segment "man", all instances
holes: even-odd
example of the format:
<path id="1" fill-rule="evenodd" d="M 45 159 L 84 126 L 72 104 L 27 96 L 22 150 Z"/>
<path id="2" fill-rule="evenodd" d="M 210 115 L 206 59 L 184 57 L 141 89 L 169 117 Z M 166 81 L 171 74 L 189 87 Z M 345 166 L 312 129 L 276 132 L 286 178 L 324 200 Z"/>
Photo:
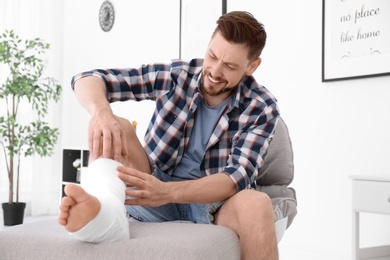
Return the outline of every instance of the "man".
<path id="1" fill-rule="evenodd" d="M 91 115 L 89 130 L 90 162 L 100 157 L 113 159 L 123 164 L 117 168 L 119 178 L 129 186 L 137 187 L 124 191 L 130 198 L 125 201 L 127 212 L 130 216 L 142 221 L 190 220 L 196 223 L 212 223 L 230 228 L 240 237 L 242 259 L 278 259 L 274 223 L 274 215 L 271 201 L 267 195 L 254 190 L 257 173 L 263 163 L 279 114 L 275 98 L 251 76 L 261 63 L 260 55 L 265 44 L 266 33 L 262 25 L 250 13 L 237 11 L 220 16 L 203 60 L 196 59 L 189 62 L 177 61 L 170 64 L 154 64 L 135 69 L 96 70 L 77 75 L 73 80 L 73 86 L 78 100 Z M 76 186 L 68 185 L 65 191 L 67 195 L 60 206 L 59 222 L 69 231 L 76 232 L 91 222 L 103 207 L 95 196 Z M 141 101 L 147 99 L 156 100 L 156 108 L 145 137 L 145 148 L 143 148 L 129 122 L 114 115 L 108 102 L 131 100 Z"/>

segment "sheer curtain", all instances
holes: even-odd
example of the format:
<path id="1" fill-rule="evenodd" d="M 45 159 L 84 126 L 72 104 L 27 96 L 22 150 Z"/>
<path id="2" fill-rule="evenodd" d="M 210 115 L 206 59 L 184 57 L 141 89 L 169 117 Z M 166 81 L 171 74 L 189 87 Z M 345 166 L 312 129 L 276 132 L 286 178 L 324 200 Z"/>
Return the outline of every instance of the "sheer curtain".
<path id="1" fill-rule="evenodd" d="M 12 30 L 23 39 L 41 38 L 46 42 L 50 44 L 50 48 L 47 52 L 45 57 L 47 65 L 44 74 L 55 78 L 64 86 L 62 82 L 62 69 L 63 59 L 62 54 L 63 0 L 2 0 L 0 3 L 0 27 L 2 33 L 5 29 Z M 50 157 L 41 158 L 37 156 L 22 159 L 20 181 L 20 202 L 27 202 L 26 215 L 56 214 L 58 211 L 58 205 L 61 195 L 61 135 L 56 146 L 54 155 Z M 5 202 L 8 198 L 8 180 L 6 174 L 3 154 L 1 154 L 0 163 L 0 201 Z M 50 125 L 59 128 L 61 133 L 60 121 L 61 108 L 60 103 L 53 104 L 49 108 L 49 114 L 46 119 Z M 30 107 L 26 106 L 21 108 L 23 111 L 23 117 L 28 119 Z"/>

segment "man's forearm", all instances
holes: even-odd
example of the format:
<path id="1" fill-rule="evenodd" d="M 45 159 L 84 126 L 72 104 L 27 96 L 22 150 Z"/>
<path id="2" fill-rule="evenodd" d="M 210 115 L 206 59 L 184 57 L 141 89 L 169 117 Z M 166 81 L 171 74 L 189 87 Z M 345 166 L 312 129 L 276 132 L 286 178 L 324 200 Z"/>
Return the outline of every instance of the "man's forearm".
<path id="1" fill-rule="evenodd" d="M 109 158 L 119 158 L 128 154 L 126 138 L 120 124 L 115 118 L 112 110 L 106 96 L 106 87 L 104 83 L 100 78 L 92 76 L 77 79 L 74 85 L 74 89 L 79 103 L 88 111 L 91 116 L 88 131 L 88 140 L 90 155 L 90 161 L 100 157 Z"/>
<path id="2" fill-rule="evenodd" d="M 228 175 L 221 173 L 216 174 L 195 180 L 184 181 L 176 182 L 168 182 L 167 184 L 169 188 L 170 196 L 169 201 L 173 203 L 211 203 L 224 200 L 229 198 L 236 193 L 236 188 L 233 182 Z"/>
<path id="3" fill-rule="evenodd" d="M 79 102 L 91 115 L 95 113 L 98 109 L 109 107 L 109 103 L 106 96 L 106 88 L 103 81 L 99 77 L 90 76 L 86 77 L 80 79 L 75 82 L 74 88 L 77 98 Z"/>

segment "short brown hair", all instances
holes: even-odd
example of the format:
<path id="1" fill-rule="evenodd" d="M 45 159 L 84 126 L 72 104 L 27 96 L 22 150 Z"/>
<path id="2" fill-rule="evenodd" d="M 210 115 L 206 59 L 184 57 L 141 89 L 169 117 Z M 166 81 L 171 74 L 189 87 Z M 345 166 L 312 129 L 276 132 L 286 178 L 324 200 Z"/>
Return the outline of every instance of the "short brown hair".
<path id="1" fill-rule="evenodd" d="M 267 35 L 263 24 L 256 20 L 251 13 L 243 11 L 234 11 L 223 15 L 219 18 L 217 22 L 217 26 L 212 36 L 214 36 L 218 32 L 229 42 L 237 44 L 242 44 L 246 45 L 249 49 L 248 58 L 250 60 L 254 60 L 259 57 L 265 45 Z"/>

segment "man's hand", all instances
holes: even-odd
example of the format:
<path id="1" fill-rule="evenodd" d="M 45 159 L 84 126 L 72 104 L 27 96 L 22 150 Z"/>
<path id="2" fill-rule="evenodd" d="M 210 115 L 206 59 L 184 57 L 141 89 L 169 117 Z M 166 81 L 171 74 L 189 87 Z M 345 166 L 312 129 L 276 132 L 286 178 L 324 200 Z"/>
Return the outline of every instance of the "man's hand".
<path id="1" fill-rule="evenodd" d="M 117 119 L 113 114 L 109 106 L 96 111 L 91 117 L 89 125 L 88 134 L 89 141 L 88 139 L 91 160 L 94 160 L 100 157 L 107 158 L 111 158 L 115 160 L 121 160 L 119 159 L 128 156 L 126 136 Z"/>
<path id="2" fill-rule="evenodd" d="M 126 190 L 126 195 L 132 197 L 132 199 L 127 199 L 125 202 L 126 205 L 151 206 L 154 207 L 163 205 L 169 203 L 169 184 L 161 181 L 155 177 L 147 173 L 141 172 L 131 168 L 120 166 L 116 169 L 119 171 L 118 177 L 127 184 L 128 187 L 137 187 L 134 189 Z"/>
<path id="3" fill-rule="evenodd" d="M 75 83 L 74 88 L 77 98 L 81 105 L 88 111 L 91 116 L 88 132 L 88 137 L 90 156 L 91 161 L 101 157 L 117 160 L 128 155 L 126 137 L 116 117 L 114 116 L 106 96 L 106 88 L 104 83 L 100 78 L 91 76 L 78 79 Z"/>
<path id="4" fill-rule="evenodd" d="M 134 198 L 125 201 L 125 205 L 160 206 L 169 203 L 211 203 L 224 200 L 230 197 L 236 193 L 236 189 L 234 184 L 228 175 L 221 173 L 215 174 L 195 180 L 177 181 L 162 182 L 157 178 L 152 175 L 127 167 L 119 166 L 117 169 L 119 173 L 118 176 L 121 180 L 125 182 L 128 187 L 134 187 L 136 189 L 126 190 L 126 195 Z"/>

